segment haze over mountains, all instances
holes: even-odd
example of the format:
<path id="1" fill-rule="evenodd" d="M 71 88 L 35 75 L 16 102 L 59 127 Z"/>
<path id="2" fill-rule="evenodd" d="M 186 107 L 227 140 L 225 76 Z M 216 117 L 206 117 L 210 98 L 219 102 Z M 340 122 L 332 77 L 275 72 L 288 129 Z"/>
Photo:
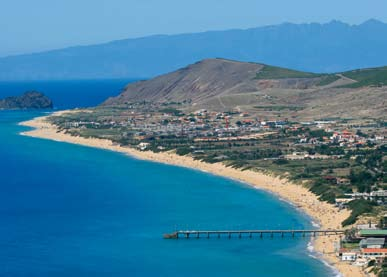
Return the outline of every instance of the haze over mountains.
<path id="1" fill-rule="evenodd" d="M 285 24 L 242 30 L 214 31 L 204 33 L 173 35 L 169 36 L 161 35 L 142 38 L 116 41 L 104 44 L 69 48 L 33 54 L 7 57 L 0 59 L 0 80 L 39 80 L 62 79 L 97 79 L 120 78 L 149 78 L 172 71 L 202 59 L 218 57 L 242 61 L 257 62 L 312 72 L 339 72 L 351 69 L 387 65 L 387 24 L 374 20 L 370 20 L 359 25 L 350 25 L 336 21 L 325 24 Z"/>

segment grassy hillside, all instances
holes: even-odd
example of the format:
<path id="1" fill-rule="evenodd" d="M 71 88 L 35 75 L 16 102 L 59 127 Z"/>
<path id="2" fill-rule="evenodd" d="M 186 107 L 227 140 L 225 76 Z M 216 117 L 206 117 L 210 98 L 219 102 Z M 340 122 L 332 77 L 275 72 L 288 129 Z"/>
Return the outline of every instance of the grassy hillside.
<path id="1" fill-rule="evenodd" d="M 298 78 L 317 78 L 323 76 L 327 74 L 319 74 L 313 73 L 294 70 L 278 67 L 273 66 L 265 65 L 261 71 L 257 73 L 256 78 L 257 79 L 277 79 Z"/>
<path id="2" fill-rule="evenodd" d="M 387 85 L 387 66 L 385 67 L 373 68 L 365 69 L 361 69 L 342 73 L 343 76 L 347 77 L 356 81 L 358 82 L 356 83 L 345 86 L 354 88 L 368 86 L 383 86 Z"/>
<path id="3" fill-rule="evenodd" d="M 270 80 L 281 79 L 302 78 L 306 79 L 311 78 L 319 78 L 322 80 L 316 85 L 321 86 L 328 85 L 336 81 L 340 78 L 339 74 L 322 74 L 293 70 L 285 68 L 277 67 L 273 66 L 265 65 L 261 71 L 256 74 L 256 79 L 263 79 Z M 357 83 L 348 84 L 340 87 L 355 88 L 370 86 L 378 87 L 387 85 L 387 66 L 375 68 L 361 69 L 339 73 L 342 75 L 355 81 Z"/>
<path id="4" fill-rule="evenodd" d="M 328 85 L 338 80 L 339 79 L 341 79 L 339 78 L 341 77 L 336 74 L 328 74 L 324 75 L 321 79 L 321 80 L 318 84 L 319 86 L 323 86 Z"/>
<path id="5" fill-rule="evenodd" d="M 229 111 L 237 107 L 258 117 L 267 119 L 282 118 L 305 120 L 329 118 L 361 118 L 365 117 L 380 118 L 384 117 L 385 103 L 379 99 L 386 99 L 386 90 L 369 84 L 384 84 L 387 78 L 386 71 L 387 67 L 339 73 L 313 73 L 254 63 L 249 63 L 217 58 L 202 60 L 179 70 L 148 80 L 129 84 L 119 96 L 110 98 L 101 105 L 106 107 L 125 106 L 129 104 L 146 102 L 163 103 L 179 103 L 183 106 L 177 108 L 184 112 L 190 112 L 200 109 L 205 109 L 213 111 Z M 362 90 L 341 87 L 354 85 L 359 86 L 365 86 Z"/>
<path id="6" fill-rule="evenodd" d="M 328 85 L 341 78 L 335 74 L 323 74 L 299 71 L 285 68 L 277 67 L 273 66 L 265 65 L 263 69 L 256 74 L 256 79 L 267 79 L 271 80 L 276 79 L 280 79 L 303 78 L 320 78 L 320 82 L 316 85 L 321 86 Z"/>

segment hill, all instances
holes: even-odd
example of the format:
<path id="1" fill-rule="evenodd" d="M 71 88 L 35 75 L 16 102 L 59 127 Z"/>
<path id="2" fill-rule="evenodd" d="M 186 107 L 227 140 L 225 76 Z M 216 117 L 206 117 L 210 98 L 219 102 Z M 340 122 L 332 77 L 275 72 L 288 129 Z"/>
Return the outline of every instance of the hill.
<path id="1" fill-rule="evenodd" d="M 387 64 L 387 56 L 384 51 L 387 47 L 387 24 L 374 20 L 370 20 L 360 25 L 350 25 L 336 21 L 325 24 L 285 24 L 241 30 L 216 31 L 192 34 L 170 35 L 160 35 L 135 39 L 128 39 L 97 45 L 74 47 L 40 53 L 0 58 L 0 80 L 67 79 L 147 78 L 170 72 L 199 60 L 218 57 L 243 61 L 262 62 L 282 67 L 311 72 L 336 72 L 359 68 L 383 66 Z"/>
<path id="2" fill-rule="evenodd" d="M 356 82 L 350 85 L 347 86 L 349 87 L 353 87 L 374 86 L 386 86 L 387 84 L 387 65 L 386 67 L 372 68 L 363 69 L 355 70 L 343 73 L 344 76 L 350 78 L 354 80 L 356 80 Z"/>
<path id="3" fill-rule="evenodd" d="M 385 68 L 364 69 L 332 74 L 319 74 L 299 71 L 262 64 L 242 62 L 222 59 L 206 59 L 168 74 L 162 75 L 150 80 L 129 84 L 119 96 L 111 98 L 104 102 L 102 106 L 122 106 L 143 101 L 163 103 L 180 103 L 183 109 L 192 110 L 203 108 L 218 111 L 238 109 L 262 116 L 298 118 L 357 117 L 385 117 L 387 106 L 384 101 L 387 97 L 387 89 L 383 85 L 387 80 L 387 75 L 383 75 Z"/>
<path id="4" fill-rule="evenodd" d="M 20 96 L 7 97 L 7 98 L 0 100 L 0 110 L 3 109 L 11 110 L 20 109 L 49 109 L 53 108 L 53 104 L 51 100 L 43 94 L 39 92 L 33 91 L 29 92 L 27 92 Z"/>

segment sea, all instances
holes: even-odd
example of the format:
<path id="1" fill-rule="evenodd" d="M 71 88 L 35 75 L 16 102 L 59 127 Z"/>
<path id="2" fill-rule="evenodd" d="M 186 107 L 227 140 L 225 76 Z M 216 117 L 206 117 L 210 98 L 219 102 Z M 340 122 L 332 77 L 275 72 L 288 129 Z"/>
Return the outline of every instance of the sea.
<path id="1" fill-rule="evenodd" d="M 22 136 L 20 132 L 28 130 L 17 123 L 51 112 L 47 111 L 0 111 L 0 276 L 10 277 L 81 276 L 147 276 L 336 276 L 336 272 L 317 258 L 309 246 L 309 238 L 283 238 L 257 237 L 250 239 L 226 238 L 165 240 L 162 235 L 176 230 L 267 229 L 305 229 L 314 228 L 310 219 L 293 206 L 271 194 L 233 180 L 186 168 L 139 160 L 123 154 L 60 142 Z M 53 99 L 56 110 L 95 106 L 107 98 L 119 94 L 126 84 L 134 80 L 8 82 L 0 82 L 0 98 L 19 94 L 29 90 L 41 91 Z"/>

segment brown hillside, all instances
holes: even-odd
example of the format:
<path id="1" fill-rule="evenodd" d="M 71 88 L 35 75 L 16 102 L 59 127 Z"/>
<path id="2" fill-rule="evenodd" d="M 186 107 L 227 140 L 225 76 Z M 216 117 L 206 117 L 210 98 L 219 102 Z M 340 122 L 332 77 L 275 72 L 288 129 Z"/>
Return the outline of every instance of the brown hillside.
<path id="1" fill-rule="evenodd" d="M 238 108 L 258 116 L 273 117 L 285 117 L 303 119 L 308 119 L 330 117 L 368 117 L 385 118 L 387 112 L 385 102 L 387 95 L 387 87 L 369 87 L 351 88 L 342 86 L 353 85 L 356 81 L 340 74 L 313 74 L 253 63 L 249 63 L 220 59 L 207 59 L 168 74 L 163 75 L 150 80 L 129 84 L 119 96 L 111 98 L 104 102 L 102 106 L 114 106 L 143 101 L 154 102 L 185 102 L 190 104 L 183 106 L 185 110 L 204 108 L 219 111 L 223 111 Z"/>

